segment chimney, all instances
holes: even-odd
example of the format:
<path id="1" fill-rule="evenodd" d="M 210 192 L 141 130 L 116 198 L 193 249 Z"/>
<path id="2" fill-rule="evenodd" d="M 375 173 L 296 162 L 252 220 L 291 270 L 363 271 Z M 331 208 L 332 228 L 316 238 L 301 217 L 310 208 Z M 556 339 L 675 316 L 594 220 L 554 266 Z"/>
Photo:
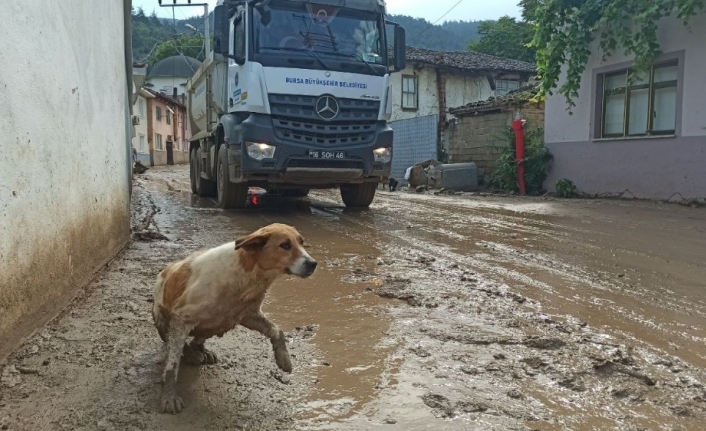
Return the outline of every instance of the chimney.
<path id="1" fill-rule="evenodd" d="M 173 99 L 176 101 L 178 101 L 177 92 L 177 87 L 173 87 Z"/>

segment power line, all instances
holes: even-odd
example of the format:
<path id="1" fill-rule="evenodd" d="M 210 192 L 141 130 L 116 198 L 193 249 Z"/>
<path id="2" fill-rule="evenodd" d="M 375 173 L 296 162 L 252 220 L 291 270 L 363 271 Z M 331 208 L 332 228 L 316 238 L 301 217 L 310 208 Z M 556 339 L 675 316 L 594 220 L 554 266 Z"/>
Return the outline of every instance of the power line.
<path id="1" fill-rule="evenodd" d="M 423 30 L 416 35 L 411 38 L 410 37 L 410 42 L 412 41 L 424 33 L 431 28 L 447 15 L 460 4 L 464 0 L 460 0 L 455 4 L 447 11 L 440 17 L 435 21 L 429 25 Z"/>

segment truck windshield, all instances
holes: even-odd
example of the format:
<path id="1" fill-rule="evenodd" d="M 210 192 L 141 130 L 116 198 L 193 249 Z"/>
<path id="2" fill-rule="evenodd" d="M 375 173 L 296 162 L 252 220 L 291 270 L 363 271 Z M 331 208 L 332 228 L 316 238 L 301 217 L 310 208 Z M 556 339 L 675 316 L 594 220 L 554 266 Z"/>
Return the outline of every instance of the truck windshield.
<path id="1" fill-rule="evenodd" d="M 308 58 L 312 68 L 323 68 L 330 70 L 354 71 L 360 73 L 380 75 L 386 73 L 386 52 L 384 52 L 384 41 L 381 37 L 381 16 L 375 13 L 315 4 L 307 2 L 272 1 L 269 6 L 270 22 L 263 23 L 261 12 L 257 8 L 253 9 L 254 24 L 253 45 L 257 60 L 267 66 L 291 67 L 291 64 L 285 64 L 286 58 L 299 57 Z M 286 56 L 281 55 L 284 50 L 288 52 Z"/>

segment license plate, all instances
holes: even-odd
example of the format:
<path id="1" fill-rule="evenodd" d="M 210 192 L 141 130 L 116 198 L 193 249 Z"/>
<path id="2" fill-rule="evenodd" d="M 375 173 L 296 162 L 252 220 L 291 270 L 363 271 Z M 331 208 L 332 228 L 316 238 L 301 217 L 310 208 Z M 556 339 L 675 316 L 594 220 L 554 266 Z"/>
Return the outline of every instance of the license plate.
<path id="1" fill-rule="evenodd" d="M 310 158 L 327 159 L 345 159 L 346 155 L 345 151 L 338 151 L 316 150 L 309 150 L 308 155 Z"/>

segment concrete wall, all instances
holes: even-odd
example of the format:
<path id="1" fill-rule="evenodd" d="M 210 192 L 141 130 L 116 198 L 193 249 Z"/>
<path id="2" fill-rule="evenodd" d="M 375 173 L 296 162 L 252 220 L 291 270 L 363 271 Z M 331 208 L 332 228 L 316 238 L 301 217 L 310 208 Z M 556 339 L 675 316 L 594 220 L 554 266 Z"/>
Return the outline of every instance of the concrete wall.
<path id="1" fill-rule="evenodd" d="M 568 113 L 562 96 L 549 96 L 546 105 L 547 121 L 545 131 L 545 143 L 555 156 L 554 167 L 545 184 L 547 190 L 553 190 L 558 179 L 570 178 L 580 190 L 590 193 L 618 193 L 628 189 L 639 198 L 664 199 L 677 192 L 686 197 L 706 197 L 706 170 L 703 165 L 706 155 L 706 87 L 702 83 L 706 64 L 703 43 L 706 38 L 706 13 L 691 19 L 691 25 L 685 28 L 679 20 L 668 18 L 660 22 L 658 37 L 665 58 L 679 58 L 681 75 L 678 88 L 677 136 L 667 137 L 618 139 L 597 139 L 596 130 L 598 126 L 596 87 L 599 73 L 630 66 L 631 59 L 624 56 L 621 48 L 605 63 L 601 61 L 601 51 L 594 46 L 587 68 L 582 77 L 580 93 L 571 117 Z"/>
<path id="2" fill-rule="evenodd" d="M 131 64 L 126 66 L 123 1 L 57 1 L 51 2 L 7 0 L 2 5 L 0 67 L 0 179 L 0 345 L 8 349 L 31 330 L 49 319 L 68 302 L 80 285 L 88 281 L 95 271 L 120 250 L 129 238 L 130 146 L 130 123 L 127 79 Z"/>
<path id="3" fill-rule="evenodd" d="M 498 138 L 498 134 L 510 126 L 514 117 L 515 109 L 510 110 L 496 111 L 488 114 L 475 116 L 459 116 L 457 125 L 452 123 L 449 129 L 449 163 L 475 162 L 486 173 L 492 172 L 501 151 L 490 147 L 497 146 L 506 146 L 507 142 Z M 544 123 L 544 113 L 543 106 L 529 103 L 519 108 L 523 118 L 527 120 L 527 129 L 543 127 Z"/>

